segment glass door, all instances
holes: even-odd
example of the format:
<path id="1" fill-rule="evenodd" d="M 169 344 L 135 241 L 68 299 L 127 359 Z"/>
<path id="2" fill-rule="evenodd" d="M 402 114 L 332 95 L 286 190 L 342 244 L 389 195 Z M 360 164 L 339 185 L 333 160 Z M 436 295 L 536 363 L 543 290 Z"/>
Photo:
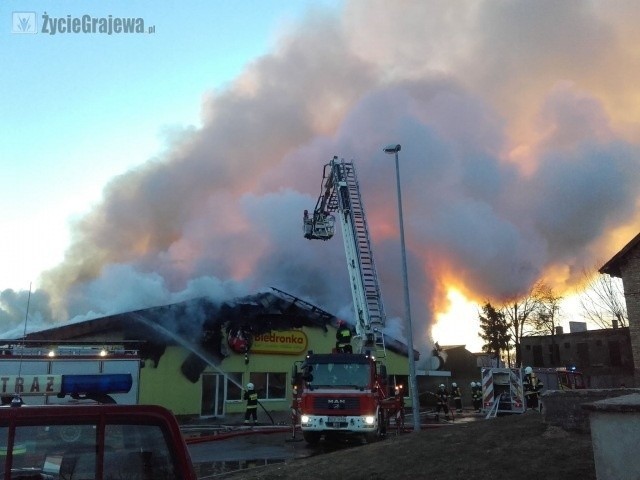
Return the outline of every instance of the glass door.
<path id="1" fill-rule="evenodd" d="M 212 417 L 224 416 L 225 412 L 224 408 L 226 395 L 225 386 L 225 376 L 220 374 L 212 373 L 204 373 L 202 378 L 201 416 L 206 417 L 214 416 Z"/>

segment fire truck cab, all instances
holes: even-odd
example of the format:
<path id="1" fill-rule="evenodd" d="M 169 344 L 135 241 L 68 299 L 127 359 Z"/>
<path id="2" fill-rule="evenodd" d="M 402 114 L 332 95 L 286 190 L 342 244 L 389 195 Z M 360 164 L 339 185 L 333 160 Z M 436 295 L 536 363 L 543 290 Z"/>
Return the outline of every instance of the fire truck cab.
<path id="1" fill-rule="evenodd" d="M 70 480 L 74 479 L 101 480 L 126 478 L 132 480 L 163 479 L 175 479 L 196 480 L 196 475 L 185 443 L 174 415 L 163 407 L 150 405 L 81 404 L 77 405 L 18 405 L 8 405 L 0 407 L 0 478 L 7 480 Z"/>
<path id="2" fill-rule="evenodd" d="M 533 367 L 533 371 L 542 381 L 544 386 L 544 390 L 566 390 L 587 389 L 587 383 L 582 373 L 574 366 L 570 366 L 568 367 L 547 368 Z"/>
<path id="3" fill-rule="evenodd" d="M 361 435 L 369 441 L 374 441 L 386 433 L 392 413 L 403 411 L 403 397 L 401 392 L 392 396 L 387 395 L 387 377 L 385 367 L 376 361 L 371 354 L 352 354 L 348 353 L 316 354 L 310 353 L 301 365 L 293 367 L 294 399 L 293 411 L 297 412 L 304 439 L 311 444 L 317 443 L 322 436 Z"/>
<path id="4" fill-rule="evenodd" d="M 193 480 L 197 478 L 185 443 L 174 415 L 164 407 L 152 405 L 117 405 L 109 395 L 129 391 L 132 382 L 130 374 L 97 374 L 92 375 L 47 375 L 40 377 L 33 375 L 5 376 L 0 379 L 5 387 L 12 386 L 4 393 L 15 392 L 11 396 L 3 395 L 4 404 L 0 408 L 0 478 L 4 480 L 123 480 L 176 479 Z M 37 384 L 39 394 L 69 401 L 65 404 L 26 405 L 20 394 L 35 396 Z"/>

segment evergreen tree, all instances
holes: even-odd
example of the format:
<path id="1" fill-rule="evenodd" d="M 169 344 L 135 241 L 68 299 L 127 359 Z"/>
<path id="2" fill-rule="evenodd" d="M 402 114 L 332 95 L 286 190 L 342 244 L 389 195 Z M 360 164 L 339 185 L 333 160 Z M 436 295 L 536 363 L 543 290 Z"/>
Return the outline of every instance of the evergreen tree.
<path id="1" fill-rule="evenodd" d="M 497 311 L 488 301 L 482 308 L 482 312 L 479 316 L 481 332 L 480 337 L 484 340 L 485 344 L 483 345 L 482 350 L 487 353 L 493 353 L 499 362 L 500 356 L 500 352 L 509 348 L 509 343 L 511 339 L 509 332 L 509 325 L 503 312 Z"/>

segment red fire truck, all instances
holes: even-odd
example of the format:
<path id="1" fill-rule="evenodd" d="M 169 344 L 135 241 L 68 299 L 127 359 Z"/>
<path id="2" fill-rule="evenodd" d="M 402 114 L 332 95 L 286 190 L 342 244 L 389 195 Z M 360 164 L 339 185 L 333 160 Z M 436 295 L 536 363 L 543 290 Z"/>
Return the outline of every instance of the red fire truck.
<path id="1" fill-rule="evenodd" d="M 176 479 L 193 480 L 197 478 L 185 443 L 175 417 L 163 407 L 148 405 L 85 404 L 81 405 L 60 405 L 38 406 L 29 405 L 0 407 L 0 478 L 7 480 L 51 480 L 90 479 L 101 480 L 123 478 L 134 480 L 155 479 Z M 82 429 L 86 434 L 73 443 L 60 442 L 65 430 Z"/>
<path id="2" fill-rule="evenodd" d="M 196 474 L 177 421 L 171 412 L 163 407 L 151 405 L 126 405 L 91 403 L 79 403 L 63 405 L 25 405 L 20 396 L 14 394 L 10 403 L 0 407 L 0 478 L 7 480 L 61 480 L 84 479 L 101 480 L 125 478 L 130 480 L 173 479 L 196 480 Z M 122 390 L 122 375 L 97 375 L 65 375 L 60 379 L 61 391 L 76 398 L 105 398 L 111 393 Z M 58 380 L 51 377 L 52 389 Z"/>
<path id="3" fill-rule="evenodd" d="M 322 435 L 331 436 L 346 434 L 364 435 L 368 440 L 375 440 L 386 433 L 391 418 L 395 419 L 398 428 L 402 428 L 404 417 L 404 401 L 402 388 L 389 390 L 386 368 L 376 357 L 382 359 L 386 356 L 383 332 L 385 317 L 364 209 L 354 164 L 334 157 L 324 168 L 321 194 L 311 215 L 305 210 L 303 218 L 304 237 L 308 239 L 328 240 L 334 236 L 335 211 L 342 226 L 343 238 L 355 315 L 354 323 L 355 327 L 354 348 L 349 345 L 349 353 L 339 352 L 320 354 L 310 353 L 301 365 L 295 365 L 292 377 L 294 395 L 292 408 L 294 427 L 299 422 L 305 440 L 310 443 L 317 443 Z"/>
<path id="4" fill-rule="evenodd" d="M 397 428 L 402 428 L 404 419 L 404 402 L 402 390 L 398 387 L 392 396 L 388 394 L 387 376 L 385 366 L 375 360 L 371 354 L 345 353 L 315 354 L 311 351 L 302 365 L 295 364 L 293 369 L 294 387 L 293 409 L 294 415 L 299 422 L 305 440 L 311 444 L 317 443 L 323 435 L 330 437 L 345 435 L 360 435 L 370 442 L 376 440 L 386 433 L 392 418 Z"/>

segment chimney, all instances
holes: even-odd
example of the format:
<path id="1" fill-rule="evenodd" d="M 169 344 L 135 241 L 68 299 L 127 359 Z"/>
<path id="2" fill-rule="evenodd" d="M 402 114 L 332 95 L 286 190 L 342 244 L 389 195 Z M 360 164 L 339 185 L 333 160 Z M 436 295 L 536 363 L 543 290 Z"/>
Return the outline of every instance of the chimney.
<path id="1" fill-rule="evenodd" d="M 613 329 L 617 329 L 618 327 L 618 321 L 617 319 L 613 319 L 612 322 L 612 327 Z"/>
<path id="2" fill-rule="evenodd" d="M 563 333 L 563 327 L 561 326 L 556 326 L 555 329 L 555 334 L 558 335 L 562 335 Z"/>
<path id="3" fill-rule="evenodd" d="M 586 332 L 587 330 L 587 326 L 586 322 L 581 322 L 571 321 L 569 322 L 570 328 L 570 333 Z"/>

